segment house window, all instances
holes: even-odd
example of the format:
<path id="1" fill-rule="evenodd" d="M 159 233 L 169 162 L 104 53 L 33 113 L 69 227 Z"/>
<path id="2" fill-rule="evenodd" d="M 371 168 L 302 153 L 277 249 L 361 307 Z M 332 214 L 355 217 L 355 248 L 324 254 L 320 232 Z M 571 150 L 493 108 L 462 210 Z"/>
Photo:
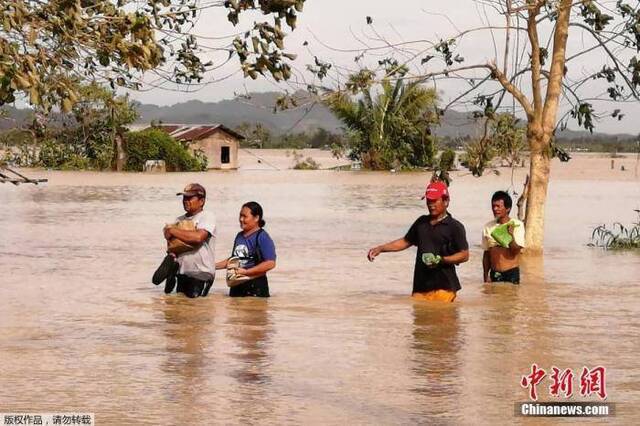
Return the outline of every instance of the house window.
<path id="1" fill-rule="evenodd" d="M 221 147 L 221 162 L 222 164 L 226 164 L 230 163 L 230 147 L 228 146 L 225 146 Z"/>

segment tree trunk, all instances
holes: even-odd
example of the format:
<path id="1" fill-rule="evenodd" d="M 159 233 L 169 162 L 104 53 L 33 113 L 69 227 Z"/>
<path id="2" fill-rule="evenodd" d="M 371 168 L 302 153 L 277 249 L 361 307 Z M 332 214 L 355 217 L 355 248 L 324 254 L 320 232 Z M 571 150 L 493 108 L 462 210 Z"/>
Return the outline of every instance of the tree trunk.
<path id="1" fill-rule="evenodd" d="M 517 201 L 517 216 L 519 220 L 524 221 L 525 219 L 525 204 L 528 198 L 529 186 L 529 182 L 530 178 L 527 174 L 523 188 L 522 194 L 520 196 Z"/>
<path id="2" fill-rule="evenodd" d="M 551 65 L 549 69 L 546 96 L 543 104 L 539 96 L 540 92 L 539 80 L 541 76 L 541 66 L 538 62 L 536 48 L 538 44 L 537 33 L 537 22 L 536 18 L 540 8 L 531 12 L 529 18 L 529 33 L 532 46 L 532 79 L 534 99 L 534 114 L 529 119 L 527 135 L 531 150 L 530 169 L 530 184 L 525 219 L 526 251 L 531 254 L 542 254 L 544 235 L 544 222 L 547 192 L 550 174 L 551 151 L 550 145 L 556 123 L 558 106 L 562 90 L 562 84 L 566 59 L 566 49 L 572 0 L 561 0 L 557 5 L 557 15 L 556 24 L 553 36 L 553 45 Z"/>
<path id="3" fill-rule="evenodd" d="M 115 152 L 116 157 L 115 162 L 115 170 L 119 172 L 124 171 L 125 166 L 126 162 L 126 152 L 124 148 L 124 139 L 121 133 L 117 132 L 114 138 Z"/>
<path id="4" fill-rule="evenodd" d="M 526 211 L 525 220 L 526 249 L 529 254 L 541 254 L 543 250 L 544 228 L 544 222 L 547 192 L 550 174 L 550 159 L 548 146 L 550 139 L 550 135 L 546 135 L 542 140 L 531 141 L 530 177 Z"/>

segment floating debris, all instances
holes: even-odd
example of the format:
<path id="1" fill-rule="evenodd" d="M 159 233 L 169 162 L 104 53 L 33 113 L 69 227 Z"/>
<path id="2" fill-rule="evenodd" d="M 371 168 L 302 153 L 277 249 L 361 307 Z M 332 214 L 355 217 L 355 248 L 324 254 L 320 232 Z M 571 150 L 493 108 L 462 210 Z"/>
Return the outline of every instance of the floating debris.
<path id="1" fill-rule="evenodd" d="M 23 183 L 29 183 L 37 185 L 40 183 L 44 183 L 49 181 L 46 179 L 32 179 L 25 176 L 5 166 L 0 166 L 0 183 L 11 183 L 17 186 Z"/>

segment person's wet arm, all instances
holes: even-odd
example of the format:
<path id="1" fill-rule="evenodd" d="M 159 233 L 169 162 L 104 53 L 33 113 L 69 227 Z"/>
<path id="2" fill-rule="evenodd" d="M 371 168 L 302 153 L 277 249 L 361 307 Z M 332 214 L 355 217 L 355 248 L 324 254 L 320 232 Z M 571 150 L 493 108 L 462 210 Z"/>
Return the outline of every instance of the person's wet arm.
<path id="1" fill-rule="evenodd" d="M 454 255 L 446 256 L 442 257 L 442 263 L 447 264 L 459 264 L 468 261 L 469 257 L 469 251 L 467 250 L 462 250 L 458 252 L 453 254 Z"/>
<path id="2" fill-rule="evenodd" d="M 226 269 L 228 264 L 229 258 L 216 262 L 215 267 L 216 270 L 221 269 Z"/>
<path id="3" fill-rule="evenodd" d="M 401 251 L 406 249 L 412 245 L 405 237 L 401 238 L 373 248 L 369 250 L 368 255 L 368 260 L 373 261 L 375 257 L 384 252 L 394 252 Z"/>
<path id="4" fill-rule="evenodd" d="M 510 243 L 509 244 L 509 250 L 511 255 L 516 256 L 520 253 L 522 247 L 520 246 L 516 243 L 516 239 L 514 233 L 514 226 L 510 225 L 507 229 L 512 238 Z"/>
<path id="5" fill-rule="evenodd" d="M 442 257 L 442 263 L 447 264 L 452 264 L 456 265 L 468 261 L 469 257 L 468 243 L 466 239 L 466 232 L 462 224 L 458 224 L 453 235 L 453 242 L 458 251 L 451 255 L 445 256 Z"/>
<path id="6" fill-rule="evenodd" d="M 237 273 L 243 275 L 250 277 L 256 277 L 265 275 L 265 274 L 276 266 L 276 260 L 266 260 L 253 267 L 245 269 L 243 268 L 238 268 Z"/>
<path id="7" fill-rule="evenodd" d="M 173 227 L 165 227 L 165 238 L 169 239 L 176 238 L 182 241 L 187 244 L 194 245 L 198 245 L 204 243 L 208 239 L 210 235 L 208 231 L 204 229 L 190 230 L 186 230 L 180 229 Z"/>
<path id="8" fill-rule="evenodd" d="M 485 250 L 483 253 L 483 276 L 484 282 L 490 282 L 489 272 L 490 273 L 491 262 L 489 250 Z"/>
<path id="9" fill-rule="evenodd" d="M 512 240 L 509 244 L 509 250 L 512 255 L 515 256 L 519 254 L 522 248 L 518 245 Z"/>

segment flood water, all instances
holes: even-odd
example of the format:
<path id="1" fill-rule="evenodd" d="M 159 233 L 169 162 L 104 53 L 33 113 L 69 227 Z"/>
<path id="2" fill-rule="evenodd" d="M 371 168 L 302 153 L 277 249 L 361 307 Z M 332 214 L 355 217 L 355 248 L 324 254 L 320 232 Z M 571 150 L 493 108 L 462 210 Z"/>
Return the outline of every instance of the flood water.
<path id="1" fill-rule="evenodd" d="M 639 181 L 559 180 L 551 182 L 547 212 L 546 251 L 543 260 L 526 260 L 521 285 L 488 287 L 482 283 L 480 228 L 491 217 L 489 199 L 494 190 L 505 188 L 507 179 L 463 177 L 453 181 L 450 212 L 466 225 L 472 259 L 457 269 L 463 288 L 454 304 L 413 301 L 410 296 L 415 249 L 380 255 L 373 264 L 366 261 L 367 248 L 402 236 L 423 211 L 424 174 L 270 171 L 240 171 L 226 173 L 146 175 L 130 174 L 50 173 L 48 186 L 0 186 L 0 412 L 93 412 L 98 424 L 280 424 L 287 423 L 372 424 L 472 424 L 553 423 L 514 416 L 514 403 L 528 401 L 528 391 L 519 384 L 534 362 L 549 372 L 552 366 L 574 370 L 574 400 L 601 401 L 597 396 L 579 396 L 581 367 L 606 366 L 607 402 L 616 403 L 616 416 L 607 420 L 621 424 L 640 424 L 640 254 L 609 252 L 587 247 L 592 228 L 601 223 L 632 222 L 640 205 Z M 194 300 L 164 293 L 149 280 L 163 255 L 162 225 L 183 212 L 176 192 L 190 181 L 199 181 L 209 190 L 208 209 L 216 215 L 218 226 L 217 259 L 229 254 L 241 204 L 252 199 L 261 203 L 278 253 L 278 267 L 269 274 L 272 297 L 266 300 L 228 298 L 223 274 L 218 274 L 211 297 Z M 563 400 L 549 395 L 547 378 L 538 388 L 541 400 Z M 562 419 L 566 422 L 585 423 L 585 419 Z"/>

